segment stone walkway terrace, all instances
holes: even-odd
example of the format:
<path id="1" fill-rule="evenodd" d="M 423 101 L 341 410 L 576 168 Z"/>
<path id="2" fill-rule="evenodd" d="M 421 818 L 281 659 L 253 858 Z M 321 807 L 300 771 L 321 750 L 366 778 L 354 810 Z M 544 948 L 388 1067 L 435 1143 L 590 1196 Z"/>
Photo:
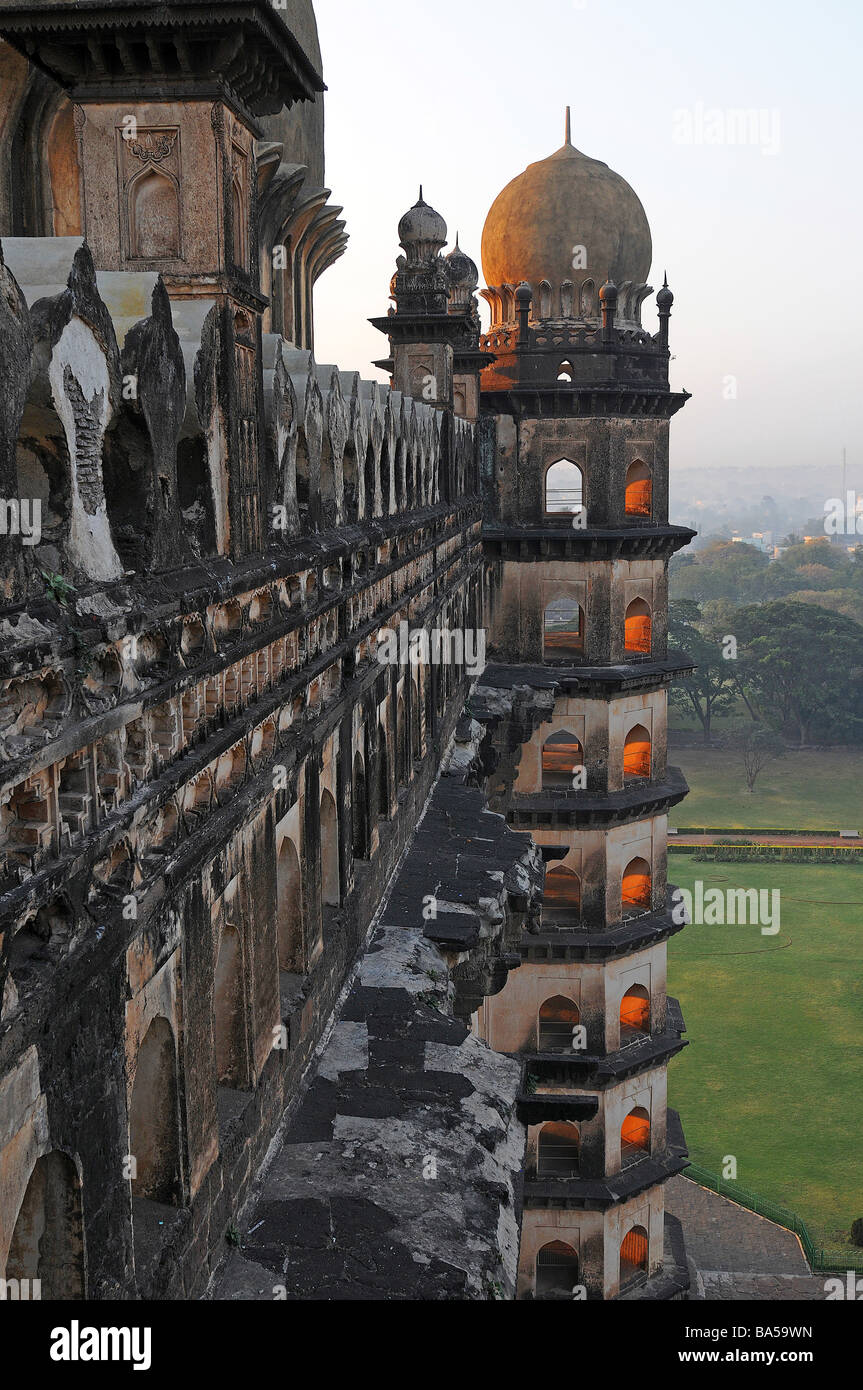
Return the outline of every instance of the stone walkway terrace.
<path id="1" fill-rule="evenodd" d="M 812 1275 L 798 1238 L 791 1232 L 682 1176 L 670 1179 L 666 1187 L 666 1209 L 681 1221 L 685 1232 L 687 1253 L 697 1268 L 705 1300 L 738 1301 L 781 1300 L 785 1301 L 825 1299 L 825 1275 Z"/>

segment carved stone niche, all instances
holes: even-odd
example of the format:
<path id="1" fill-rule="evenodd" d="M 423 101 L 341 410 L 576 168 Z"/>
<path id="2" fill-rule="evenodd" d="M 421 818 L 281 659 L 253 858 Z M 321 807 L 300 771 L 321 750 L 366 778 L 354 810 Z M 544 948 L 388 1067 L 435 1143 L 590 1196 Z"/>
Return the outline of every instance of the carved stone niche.
<path id="1" fill-rule="evenodd" d="M 121 228 L 123 259 L 129 262 L 175 261 L 183 258 L 180 143 L 180 126 L 157 126 L 139 127 L 133 132 L 122 125 L 116 128 L 118 176 L 120 182 Z"/>

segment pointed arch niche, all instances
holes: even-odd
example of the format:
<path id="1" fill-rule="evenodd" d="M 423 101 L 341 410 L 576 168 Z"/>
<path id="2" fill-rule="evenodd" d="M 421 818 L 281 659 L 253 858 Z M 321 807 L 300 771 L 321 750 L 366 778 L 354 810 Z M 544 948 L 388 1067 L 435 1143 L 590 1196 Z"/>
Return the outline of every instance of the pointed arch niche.
<path id="1" fill-rule="evenodd" d="M 150 164 L 131 180 L 126 189 L 129 235 L 129 254 L 131 259 L 144 260 L 162 260 L 179 258 L 181 254 L 179 192 L 175 179 L 166 171 Z"/>
<path id="2" fill-rule="evenodd" d="M 40 1298 L 52 1300 L 77 1300 L 85 1297 L 84 1238 L 80 1181 L 73 1160 L 60 1151 L 52 1151 L 38 1159 L 32 1171 L 15 1222 L 4 1275 L 6 1280 L 40 1280 Z"/>

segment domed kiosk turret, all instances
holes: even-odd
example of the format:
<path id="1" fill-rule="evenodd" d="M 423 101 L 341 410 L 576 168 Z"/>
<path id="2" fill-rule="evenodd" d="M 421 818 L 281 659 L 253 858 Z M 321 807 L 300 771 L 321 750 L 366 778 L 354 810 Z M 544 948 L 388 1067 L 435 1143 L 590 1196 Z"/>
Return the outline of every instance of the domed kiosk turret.
<path id="1" fill-rule="evenodd" d="M 477 288 L 479 281 L 479 271 L 474 261 L 460 249 L 458 234 L 455 247 L 445 258 L 451 286 L 450 301 L 450 311 L 452 312 L 459 307 L 469 303 Z"/>
<path id="2" fill-rule="evenodd" d="M 405 251 L 408 265 L 412 266 L 431 262 L 436 259 L 447 240 L 447 226 L 444 218 L 425 202 L 421 185 L 418 202 L 400 219 L 398 230 L 399 243 Z"/>
<path id="3" fill-rule="evenodd" d="M 480 348 L 481 323 L 475 293 L 479 279 L 478 267 L 457 242 L 448 256 L 441 253 L 447 239 L 447 222 L 425 201 L 421 185 L 417 203 L 402 216 L 397 230 L 402 251 L 389 289 L 393 305 L 385 318 L 374 318 L 370 321 L 389 338 L 391 355 L 375 364 L 390 373 L 393 388 L 431 404 L 447 406 L 458 415 L 474 421 L 479 414 L 479 373 L 494 360 L 493 354 Z"/>
<path id="4" fill-rule="evenodd" d="M 482 236 L 482 264 L 488 290 L 483 292 L 492 309 L 492 326 L 515 320 L 514 291 L 523 280 L 533 288 L 533 319 L 595 319 L 599 317 L 598 288 L 607 277 L 618 286 L 620 318 L 637 324 L 641 305 L 651 288 L 646 283 L 653 255 L 649 224 L 640 200 L 629 184 L 606 164 L 583 154 L 571 144 L 570 113 L 567 107 L 565 143 L 550 157 L 532 164 L 506 186 L 491 205 Z"/>

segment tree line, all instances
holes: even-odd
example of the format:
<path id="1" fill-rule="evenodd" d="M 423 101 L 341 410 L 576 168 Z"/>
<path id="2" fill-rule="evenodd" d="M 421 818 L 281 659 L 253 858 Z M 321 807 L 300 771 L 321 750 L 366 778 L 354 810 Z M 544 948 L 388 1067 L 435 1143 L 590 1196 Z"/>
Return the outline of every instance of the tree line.
<path id="1" fill-rule="evenodd" d="M 698 666 L 696 673 L 673 683 L 671 704 L 696 719 L 706 742 L 713 740 L 715 719 L 739 716 L 732 737 L 745 754 L 747 745 L 755 764 L 764 756 L 774 756 L 782 743 L 853 743 L 863 741 L 863 622 L 863 546 L 850 553 L 822 542 L 792 547 L 774 562 L 750 545 L 721 542 L 672 563 L 669 617 L 669 645 L 688 654 Z M 854 617 L 831 606 L 834 592 L 851 594 Z M 801 583 L 826 582 L 825 573 L 837 579 L 835 590 L 802 588 Z M 813 601 L 813 597 L 828 598 L 828 604 Z"/>

